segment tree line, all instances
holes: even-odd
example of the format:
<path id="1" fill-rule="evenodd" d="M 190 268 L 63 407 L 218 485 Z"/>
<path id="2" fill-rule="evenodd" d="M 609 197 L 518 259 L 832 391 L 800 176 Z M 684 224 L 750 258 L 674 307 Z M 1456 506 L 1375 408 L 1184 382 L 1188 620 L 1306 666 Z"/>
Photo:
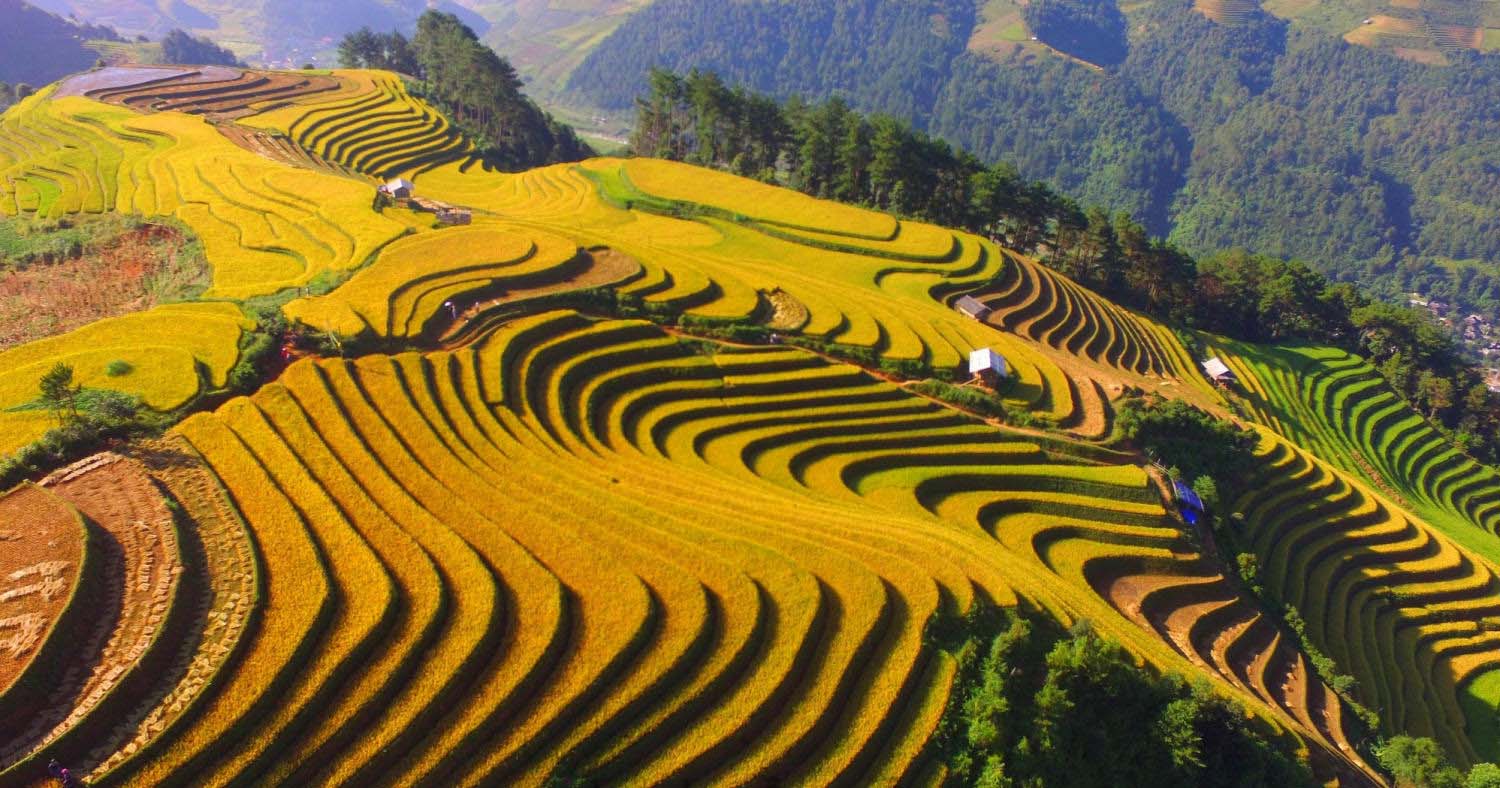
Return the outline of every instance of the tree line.
<path id="1" fill-rule="evenodd" d="M 385 69 L 407 75 L 419 81 L 419 93 L 442 109 L 466 135 L 473 139 L 487 164 L 506 169 L 523 169 L 557 162 L 579 160 L 594 154 L 572 128 L 555 120 L 522 92 L 523 83 L 512 65 L 480 41 L 475 33 L 455 15 L 429 10 L 418 19 L 413 36 L 409 39 L 400 32 L 381 34 L 364 27 L 344 37 L 338 47 L 339 62 L 342 67 Z"/>
<path id="2" fill-rule="evenodd" d="M 1310 342 L 1336 346 L 1366 357 L 1411 404 L 1451 434 L 1460 447 L 1489 462 L 1500 461 L 1500 398 L 1488 391 L 1480 371 L 1467 363 L 1454 337 L 1424 313 L 1370 299 L 1349 283 L 1336 283 L 1302 262 L 1235 249 L 1198 259 L 1176 245 L 1155 237 L 1131 215 L 1084 206 L 1041 182 L 1024 178 L 1008 163 L 989 164 L 890 115 L 859 113 L 840 97 L 812 103 L 796 97 L 783 102 L 740 86 L 730 88 L 713 72 L 693 70 L 684 75 L 659 69 L 651 71 L 649 92 L 637 99 L 637 121 L 630 147 L 635 154 L 691 162 L 790 187 L 811 195 L 844 201 L 973 232 L 1030 255 L 1106 297 L 1178 327 L 1200 329 L 1254 342 Z"/>

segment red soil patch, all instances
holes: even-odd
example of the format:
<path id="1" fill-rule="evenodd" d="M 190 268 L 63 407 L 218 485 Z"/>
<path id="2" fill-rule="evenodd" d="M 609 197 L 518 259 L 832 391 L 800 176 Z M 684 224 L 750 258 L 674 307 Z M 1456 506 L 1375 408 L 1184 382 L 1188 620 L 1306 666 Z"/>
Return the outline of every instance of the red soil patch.
<path id="1" fill-rule="evenodd" d="M 43 490 L 27 485 L 18 488 L 0 498 L 0 694 L 8 689 L 25 670 L 53 624 L 65 609 L 78 578 L 78 571 L 83 559 L 84 534 L 74 512 L 61 501 Z"/>
<path id="2" fill-rule="evenodd" d="M 63 260 L 35 262 L 20 270 L 0 270 L 0 350 L 30 341 L 66 332 L 106 317 L 147 309 L 159 303 L 161 294 L 169 294 L 192 286 L 205 273 L 201 261 L 191 260 L 182 253 L 188 239 L 176 229 L 162 225 L 147 225 L 122 235 L 101 249 Z"/>

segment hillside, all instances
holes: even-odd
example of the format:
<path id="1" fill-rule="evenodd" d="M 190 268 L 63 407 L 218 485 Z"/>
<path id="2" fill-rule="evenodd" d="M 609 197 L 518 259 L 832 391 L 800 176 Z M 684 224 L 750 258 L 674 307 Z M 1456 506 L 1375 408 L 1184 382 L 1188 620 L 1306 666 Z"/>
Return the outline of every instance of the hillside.
<path id="1" fill-rule="evenodd" d="M 46 12 L 23 0 L 0 0 L 0 65 L 0 83 L 23 84 L 39 87 L 72 73 L 90 68 L 99 57 L 98 53 L 85 45 L 92 40 L 111 40 L 119 38 L 113 30 L 96 24 L 81 24 Z"/>
<path id="2" fill-rule="evenodd" d="M 575 781 L 965 784 L 1004 772 L 1059 785 L 1381 784 L 1373 741 L 1430 738 L 1461 766 L 1497 758 L 1499 550 L 1491 469 L 1467 459 L 1355 359 L 1315 348 L 1256 346 L 1176 331 L 988 239 L 666 160 L 599 158 L 508 174 L 483 167 L 447 118 L 386 71 L 264 72 L 217 67 L 102 69 L 41 91 L 0 117 L 0 213 L 22 222 L 115 212 L 170 218 L 203 244 L 207 289 L 0 351 L 3 475 L 33 480 L 0 496 L 0 538 L 24 548 L 0 595 L 0 697 L 0 784 L 32 784 L 53 757 L 94 784 L 383 783 L 386 778 L 532 784 Z M 1199 457 L 1178 457 L 1138 429 L 1155 418 L 1228 441 Z M 1142 453 L 1159 448 L 1210 501 L 1204 516 L 1181 517 L 1169 478 Z M 1241 377 L 1228 391 L 1210 384 L 1185 340 L 1221 354 Z M 1004 358 L 1004 379 L 981 384 L 966 366 L 976 348 Z M 378 178 L 411 179 L 416 195 L 376 200 Z"/>
<path id="3" fill-rule="evenodd" d="M 1273 0 L 1264 6 L 1267 11 L 1298 26 L 1341 37 L 1350 43 L 1391 52 L 1401 58 L 1424 63 L 1447 63 L 1454 56 L 1467 51 L 1493 52 L 1500 49 L 1500 4 L 1492 0 L 1478 0 L 1471 2 L 1376 2 L 1338 1 L 1292 2 Z"/>

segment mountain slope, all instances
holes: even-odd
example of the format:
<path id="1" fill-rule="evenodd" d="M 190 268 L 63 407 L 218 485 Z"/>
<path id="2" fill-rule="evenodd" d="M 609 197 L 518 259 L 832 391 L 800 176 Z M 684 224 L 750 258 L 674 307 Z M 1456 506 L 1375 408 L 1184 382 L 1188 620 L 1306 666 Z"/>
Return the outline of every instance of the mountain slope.
<path id="1" fill-rule="evenodd" d="M 12 84 L 27 83 L 35 87 L 47 84 L 68 74 L 87 69 L 99 58 L 98 53 L 83 45 L 89 40 L 118 38 L 113 30 L 101 26 L 75 23 L 47 12 L 23 0 L 0 0 L 0 65 L 0 81 Z"/>
<path id="2" fill-rule="evenodd" d="M 181 421 L 164 443 L 131 444 L 129 463 L 103 454 L 46 480 L 81 501 L 126 500 L 159 514 L 169 493 L 187 519 L 153 518 L 154 528 L 181 528 L 186 582 L 171 587 L 157 538 L 118 538 L 120 567 L 159 566 L 162 592 L 104 598 L 139 645 L 135 670 L 117 674 L 88 647 L 66 655 L 80 693 L 43 702 L 36 726 L 0 735 L 0 781 L 57 758 L 97 782 L 369 782 L 384 774 L 529 784 L 551 780 L 937 782 L 950 767 L 936 743 L 966 693 L 977 640 L 955 637 L 1000 608 L 1058 630 L 1084 621 L 1150 670 L 1194 676 L 1230 720 L 1342 785 L 1372 785 L 1357 713 L 1285 623 L 1213 556 L 1209 534 L 1175 517 L 1158 474 L 1108 436 L 1115 402 L 1141 389 L 1227 413 L 1177 334 L 982 238 L 668 161 L 602 159 L 505 174 L 446 156 L 443 119 L 386 72 L 254 72 L 184 83 L 152 81 L 161 71 L 124 69 L 90 76 L 25 101 L 2 118 L 0 211 L 24 218 L 117 210 L 176 215 L 203 238 L 218 301 L 167 308 L 178 326 L 220 324 L 222 339 L 182 360 L 114 378 L 120 391 L 203 387 L 215 406 Z M 1467 675 L 1405 636 L 1351 644 L 1348 669 L 1383 679 L 1422 665 L 1432 678 L 1370 682 L 1372 693 L 1430 699 L 1423 711 L 1390 716 L 1389 726 L 1464 741 L 1453 682 Z M 7 398 L 26 398 L 54 362 L 102 367 L 85 334 L 32 343 L 5 373 Z M 241 303 L 265 321 L 297 320 L 303 339 L 257 334 L 248 342 L 315 357 L 231 376 Z M 439 225 L 420 203 L 376 205 L 373 176 L 398 172 L 445 215 L 463 208 L 467 223 Z M 962 376 L 973 348 L 1003 353 L 1012 379 L 990 393 Z M 992 306 L 986 322 L 963 316 L 951 303 L 968 292 Z M 92 637 L 111 644 L 115 617 L 102 616 Z M 94 519 L 126 524 L 147 518 L 107 509 Z M 1006 419 L 986 419 L 955 403 L 981 403 Z M 1400 553 L 1400 570 L 1421 573 L 1421 556 Z M 223 396 L 229 377 L 249 381 L 243 396 Z M 146 619 L 168 634 L 136 638 Z"/>

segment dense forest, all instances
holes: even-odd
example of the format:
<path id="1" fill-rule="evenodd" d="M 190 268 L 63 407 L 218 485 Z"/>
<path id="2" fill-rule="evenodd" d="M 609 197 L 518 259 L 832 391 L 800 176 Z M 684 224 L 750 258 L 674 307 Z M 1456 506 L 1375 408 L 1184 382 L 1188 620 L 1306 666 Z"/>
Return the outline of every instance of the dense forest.
<path id="1" fill-rule="evenodd" d="M 339 45 L 339 61 L 343 67 L 389 69 L 418 79 L 426 96 L 445 111 L 477 143 L 487 163 L 505 169 L 523 169 L 561 161 L 575 161 L 593 154 L 570 127 L 555 120 L 522 93 L 522 82 L 511 64 L 480 41 L 473 30 L 452 14 L 428 10 L 419 19 L 411 39 L 398 32 L 383 34 L 364 28 L 346 36 Z"/>
<path id="2" fill-rule="evenodd" d="M 814 0 L 790 5 L 760 1 L 721 4 L 660 0 L 623 23 L 571 76 L 571 90 L 603 106 L 624 107 L 647 88 L 652 64 L 684 73 L 695 66 L 774 97 L 844 98 L 851 108 L 899 117 L 990 162 L 1009 161 L 1026 180 L 1043 180 L 1085 202 L 1134 215 L 1148 229 L 1199 255 L 1242 246 L 1279 257 L 1304 259 L 1321 272 L 1386 296 L 1414 290 L 1485 312 L 1500 313 L 1500 118 L 1500 57 L 1457 52 L 1443 68 L 1411 63 L 1313 32 L 1300 32 L 1258 10 L 1233 27 L 1215 24 L 1179 0 L 1133 6 L 1125 54 L 1109 50 L 1121 25 L 1110 9 L 1084 0 L 1049 0 L 1027 9 L 1028 19 L 1043 27 L 1072 20 L 1099 33 L 1071 44 L 1053 30 L 1049 44 L 1101 62 L 1103 69 L 1058 57 L 1018 57 L 1001 64 L 965 49 L 976 22 L 973 2 L 942 0 L 895 4 L 869 0 Z"/>
<path id="3" fill-rule="evenodd" d="M 43 86 L 69 74 L 89 68 L 98 60 L 99 54 L 83 45 L 88 40 L 119 40 L 116 32 L 108 27 L 82 24 L 49 13 L 21 0 L 0 0 L 0 65 L 0 82 Z"/>
<path id="4" fill-rule="evenodd" d="M 890 115 L 863 115 L 839 97 L 811 103 L 796 97 L 781 103 L 767 95 L 729 86 L 716 74 L 696 70 L 684 75 L 653 69 L 648 93 L 637 100 L 638 119 L 631 146 L 634 153 L 686 161 L 786 185 L 810 194 L 852 202 L 965 229 L 1027 253 L 1114 300 L 1174 324 L 1258 342 L 1313 342 L 1338 346 L 1367 357 L 1412 404 L 1448 430 L 1461 447 L 1490 462 L 1500 461 L 1500 397 L 1488 391 L 1479 371 L 1467 364 L 1454 336 L 1425 313 L 1371 299 L 1349 283 L 1337 283 L 1300 261 L 1234 250 L 1196 259 L 1188 250 L 1152 236 L 1145 224 L 1124 213 L 1083 206 L 1039 181 L 1028 180 L 1007 162 L 986 166 L 977 158 Z"/>
<path id="5" fill-rule="evenodd" d="M 1095 635 L 1084 621 L 1065 634 L 1046 622 L 987 609 L 966 623 L 973 634 L 957 651 L 958 677 L 951 705 L 934 745 L 950 772 L 949 784 L 993 787 L 1066 785 L 1081 788 L 1154 785 L 1163 788 L 1270 786 L 1309 788 L 1317 784 L 1307 767 L 1285 752 L 1285 745 L 1206 683 L 1191 683 L 1178 675 L 1158 676 L 1141 669 L 1119 645 Z"/>

